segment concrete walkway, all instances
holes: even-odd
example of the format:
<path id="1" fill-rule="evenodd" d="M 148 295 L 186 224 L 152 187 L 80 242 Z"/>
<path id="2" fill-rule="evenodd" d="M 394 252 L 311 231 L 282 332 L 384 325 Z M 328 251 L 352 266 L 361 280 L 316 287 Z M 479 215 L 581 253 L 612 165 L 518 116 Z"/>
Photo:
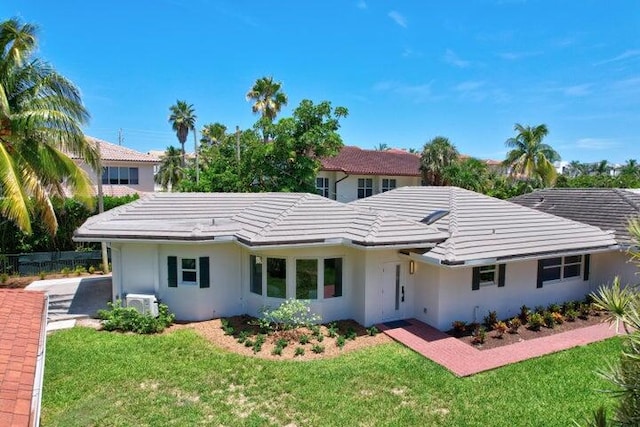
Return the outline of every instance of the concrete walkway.
<path id="1" fill-rule="evenodd" d="M 26 290 L 34 290 L 46 292 L 49 298 L 48 325 L 46 330 L 52 330 L 74 326 L 76 320 L 94 317 L 99 309 L 107 308 L 107 302 L 111 301 L 111 275 L 103 276 L 81 277 L 35 281 L 26 287 Z"/>
<path id="2" fill-rule="evenodd" d="M 393 327 L 382 324 L 377 327 L 390 337 L 422 355 L 443 366 L 458 376 L 463 377 L 532 358 L 603 340 L 616 335 L 615 329 L 605 323 L 572 330 L 544 337 L 523 341 L 513 344 L 486 350 L 479 350 L 426 324 L 415 319 L 408 319 L 405 326 Z"/>

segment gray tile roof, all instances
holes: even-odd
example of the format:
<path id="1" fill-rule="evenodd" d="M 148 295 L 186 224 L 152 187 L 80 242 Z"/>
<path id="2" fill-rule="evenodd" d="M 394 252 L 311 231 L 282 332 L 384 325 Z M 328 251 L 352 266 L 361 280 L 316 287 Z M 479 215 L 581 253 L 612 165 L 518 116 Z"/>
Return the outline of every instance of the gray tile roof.
<path id="1" fill-rule="evenodd" d="M 609 248 L 616 244 L 613 236 L 595 227 L 531 209 L 512 203 L 455 187 L 404 187 L 353 202 L 349 205 L 360 207 L 367 207 L 380 211 L 392 213 L 410 220 L 420 221 L 436 210 L 444 210 L 450 212 L 432 224 L 440 230 L 449 233 L 450 237 L 423 255 L 435 261 L 448 264 L 456 264 L 474 260 L 493 259 L 501 260 L 515 257 L 538 256 L 552 253 L 578 251 Z"/>
<path id="2" fill-rule="evenodd" d="M 544 212 L 592 225 L 604 230 L 613 230 L 617 241 L 622 245 L 632 244 L 632 239 L 627 229 L 629 219 L 640 217 L 640 194 L 632 191 L 621 189 L 589 188 L 591 189 L 544 189 L 510 199 L 509 201 Z"/>
<path id="3" fill-rule="evenodd" d="M 137 201 L 90 218 L 75 233 L 75 239 L 89 241 L 132 239 L 143 240 L 184 240 L 201 241 L 227 239 L 234 239 L 249 245 L 263 245 L 336 242 L 346 240 L 361 245 L 395 245 L 409 247 L 427 247 L 446 238 L 447 234 L 431 226 L 405 219 L 395 215 L 347 205 L 315 195 L 303 193 L 152 193 Z"/>

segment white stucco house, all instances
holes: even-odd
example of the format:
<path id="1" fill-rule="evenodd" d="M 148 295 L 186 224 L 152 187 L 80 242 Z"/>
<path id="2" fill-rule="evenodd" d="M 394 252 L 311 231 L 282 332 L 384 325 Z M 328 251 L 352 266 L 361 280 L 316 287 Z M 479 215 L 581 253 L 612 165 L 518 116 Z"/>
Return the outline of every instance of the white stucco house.
<path id="1" fill-rule="evenodd" d="M 614 237 L 601 229 L 454 187 L 403 187 L 345 205 L 318 195 L 299 193 L 271 193 L 249 194 L 227 193 L 153 193 L 132 203 L 90 218 L 75 232 L 76 241 L 107 241 L 111 247 L 113 270 L 113 298 L 124 298 L 128 294 L 152 294 L 168 305 L 180 320 L 201 320 L 240 314 L 258 315 L 263 306 L 277 306 L 287 298 L 310 299 L 313 309 L 326 321 L 351 318 L 365 325 L 414 317 L 441 329 L 448 329 L 453 320 L 480 321 L 488 310 L 497 310 L 500 317 L 514 316 L 523 303 L 531 306 L 582 298 L 600 284 L 606 265 L 601 261 L 618 248 Z"/>
<path id="2" fill-rule="evenodd" d="M 133 194 L 142 194 L 154 191 L 154 167 L 160 163 L 159 157 L 139 152 L 135 150 L 92 137 L 85 136 L 89 143 L 94 145 L 99 143 L 103 172 L 100 178 L 79 156 L 71 154 L 71 158 L 79 164 L 87 173 L 94 184 L 94 191 L 97 195 L 97 182 L 99 178 L 102 182 L 104 196 L 121 196 Z"/>

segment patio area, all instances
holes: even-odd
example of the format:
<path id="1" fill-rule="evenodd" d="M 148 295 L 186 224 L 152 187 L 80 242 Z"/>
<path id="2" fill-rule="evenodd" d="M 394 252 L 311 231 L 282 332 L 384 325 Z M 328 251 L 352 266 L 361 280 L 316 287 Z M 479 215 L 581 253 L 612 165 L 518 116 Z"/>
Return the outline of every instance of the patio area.
<path id="1" fill-rule="evenodd" d="M 510 364 L 610 338 L 616 335 L 615 329 L 606 323 L 568 331 L 549 336 L 538 338 L 496 348 L 484 350 L 480 350 L 467 344 L 416 319 L 408 319 L 401 321 L 380 324 L 376 326 L 388 336 L 446 368 L 456 375 L 462 377 L 493 369 Z"/>

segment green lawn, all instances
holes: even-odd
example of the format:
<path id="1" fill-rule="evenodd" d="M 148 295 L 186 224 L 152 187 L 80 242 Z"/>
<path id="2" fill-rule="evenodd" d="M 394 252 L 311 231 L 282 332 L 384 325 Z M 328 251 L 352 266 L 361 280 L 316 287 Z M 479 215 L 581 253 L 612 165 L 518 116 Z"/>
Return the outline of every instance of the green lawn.
<path id="1" fill-rule="evenodd" d="M 618 338 L 513 365 L 467 378 L 457 378 L 443 368 L 397 344 L 387 344 L 350 353 L 333 359 L 309 362 L 276 362 L 243 357 L 220 350 L 187 329 L 160 336 L 141 336 L 99 332 L 84 327 L 53 333 L 47 343 L 42 419 L 43 426 L 185 426 L 198 425 L 253 426 L 294 424 L 298 426 L 372 426 L 376 425 L 403 426 L 565 426 L 583 418 L 601 404 L 612 405 L 606 395 L 594 391 L 607 385 L 594 374 L 594 369 L 616 359 L 621 347 Z"/>

